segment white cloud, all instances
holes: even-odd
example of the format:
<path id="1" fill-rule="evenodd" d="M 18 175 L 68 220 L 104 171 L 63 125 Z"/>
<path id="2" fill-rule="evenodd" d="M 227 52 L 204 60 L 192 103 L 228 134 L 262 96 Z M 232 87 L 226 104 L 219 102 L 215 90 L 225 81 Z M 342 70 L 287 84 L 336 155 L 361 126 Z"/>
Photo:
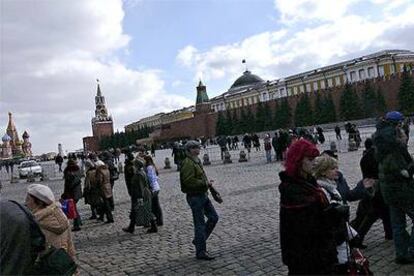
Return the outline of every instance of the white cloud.
<path id="1" fill-rule="evenodd" d="M 294 0 L 296 1 L 288 0 L 275 0 L 275 6 L 277 10 L 281 13 L 281 21 L 285 23 L 295 23 L 296 21 L 307 20 L 334 21 L 340 17 L 344 16 L 348 10 L 349 6 L 358 1 L 359 0 L 342 0 L 338 1 L 326 0 Z"/>
<path id="2" fill-rule="evenodd" d="M 248 37 L 241 41 L 230 44 L 216 46 L 203 52 L 191 45 L 191 55 L 187 55 L 186 62 L 182 64 L 194 70 L 195 78 L 202 72 L 206 80 L 225 79 L 233 80 L 240 75 L 243 68 L 240 63 L 245 57 L 249 70 L 265 79 L 273 79 L 286 76 L 341 61 L 345 59 L 389 48 L 413 49 L 412 42 L 414 38 L 414 22 L 412 18 L 414 11 L 414 2 L 400 0 L 398 4 L 371 3 L 370 10 L 359 13 L 351 12 L 353 5 L 361 4 L 359 0 L 338 1 L 322 0 L 306 0 L 294 1 L 276 0 L 275 4 L 280 14 L 283 29 L 273 32 L 265 32 Z M 380 15 L 381 21 L 374 16 L 366 16 L 375 12 Z M 223 88 L 223 92 L 228 88 Z M 393 13 L 389 12 L 392 8 Z"/>
<path id="3" fill-rule="evenodd" d="M 96 89 L 95 79 L 99 78 L 109 109 L 115 119 L 115 128 L 122 130 L 124 125 L 146 115 L 178 108 L 193 102 L 176 95 L 169 95 L 165 90 L 160 70 L 136 70 L 128 68 L 117 60 L 117 52 L 127 52 L 130 37 L 123 32 L 122 23 L 124 15 L 121 0 L 51 1 L 3 1 L 1 13 L 2 34 L 1 63 L 1 104 L 0 125 L 4 132 L 7 122 L 7 111 L 12 110 L 20 136 L 25 129 L 30 133 L 35 153 L 56 150 L 59 142 L 67 149 L 81 148 L 82 144 L 82 136 L 91 135 L 90 121 L 93 115 Z M 138 3 L 129 1 L 126 5 Z"/>

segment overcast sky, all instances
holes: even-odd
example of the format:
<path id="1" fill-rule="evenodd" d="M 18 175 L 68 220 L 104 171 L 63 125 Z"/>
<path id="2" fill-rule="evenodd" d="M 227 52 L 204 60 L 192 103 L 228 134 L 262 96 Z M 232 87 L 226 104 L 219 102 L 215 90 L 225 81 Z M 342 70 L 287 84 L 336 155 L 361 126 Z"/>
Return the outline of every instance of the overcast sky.
<path id="1" fill-rule="evenodd" d="M 124 125 L 154 113 L 172 110 L 193 104 L 195 100 L 195 87 L 200 78 L 205 82 L 210 97 L 224 93 L 243 71 L 242 59 L 246 59 L 249 70 L 267 80 L 274 79 L 384 49 L 414 49 L 414 0 L 273 0 L 243 0 L 185 0 L 180 1 L 132 0 L 42 0 L 1 0 L 1 64 L 0 131 L 3 137 L 7 123 L 7 111 L 13 112 L 19 135 L 27 130 L 31 136 L 34 153 L 57 151 L 57 144 L 62 143 L 65 151 L 82 148 L 82 137 L 91 135 L 91 119 L 94 113 L 94 97 L 96 93 L 96 78 L 100 79 L 102 92 L 106 98 L 109 111 L 113 116 L 115 129 L 123 130 Z"/>

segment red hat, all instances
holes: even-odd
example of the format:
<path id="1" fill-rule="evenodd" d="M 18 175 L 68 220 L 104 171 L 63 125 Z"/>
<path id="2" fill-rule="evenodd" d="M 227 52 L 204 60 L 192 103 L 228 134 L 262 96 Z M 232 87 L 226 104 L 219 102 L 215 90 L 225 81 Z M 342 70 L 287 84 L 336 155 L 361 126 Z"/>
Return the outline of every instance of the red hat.
<path id="1" fill-rule="evenodd" d="M 293 177 L 295 177 L 299 171 L 304 157 L 314 158 L 320 155 L 319 151 L 314 144 L 305 139 L 300 139 L 292 144 L 289 148 L 287 154 L 285 165 L 285 169 L 287 174 Z"/>

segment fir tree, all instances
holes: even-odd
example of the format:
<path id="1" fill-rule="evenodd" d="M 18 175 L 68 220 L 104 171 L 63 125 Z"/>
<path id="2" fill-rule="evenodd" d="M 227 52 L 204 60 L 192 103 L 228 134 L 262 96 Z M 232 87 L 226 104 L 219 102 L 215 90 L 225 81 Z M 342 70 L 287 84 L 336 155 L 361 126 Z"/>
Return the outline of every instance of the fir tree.
<path id="1" fill-rule="evenodd" d="M 247 126 L 248 121 L 247 114 L 245 108 L 241 108 L 240 123 L 239 125 L 240 129 L 241 132 L 244 133 L 248 132 L 248 124 Z"/>
<path id="2" fill-rule="evenodd" d="M 265 102 L 263 110 L 264 116 L 264 129 L 262 130 L 272 130 L 272 112 L 271 110 L 268 102 Z"/>
<path id="3" fill-rule="evenodd" d="M 246 120 L 246 132 L 254 132 L 256 128 L 255 127 L 255 117 L 250 107 L 247 107 Z"/>
<path id="4" fill-rule="evenodd" d="M 291 122 L 291 110 L 288 102 L 287 97 L 284 97 L 278 104 L 275 113 L 274 124 L 274 128 L 276 129 L 281 128 L 285 128 L 289 126 Z"/>
<path id="5" fill-rule="evenodd" d="M 326 117 L 326 123 L 335 122 L 336 122 L 337 118 L 336 114 L 336 110 L 335 105 L 333 101 L 332 96 L 333 95 L 329 94 L 325 97 L 325 104 L 324 109 L 326 113 L 325 115 Z"/>
<path id="6" fill-rule="evenodd" d="M 240 134 L 242 132 L 240 128 L 240 121 L 238 117 L 236 109 L 234 109 L 232 115 L 232 122 L 233 124 L 232 129 L 232 133 L 233 135 Z"/>
<path id="7" fill-rule="evenodd" d="M 295 125 L 296 127 L 301 126 L 309 126 L 313 124 L 313 113 L 309 98 L 307 94 L 308 93 L 304 93 L 301 97 L 297 104 L 295 111 Z"/>
<path id="8" fill-rule="evenodd" d="M 317 93 L 315 103 L 315 113 L 314 120 L 316 124 L 321 124 L 326 123 L 326 119 L 325 106 L 325 100 L 322 96 L 321 93 Z"/>
<path id="9" fill-rule="evenodd" d="M 263 104 L 260 100 L 257 105 L 256 114 L 255 124 L 254 127 L 254 131 L 262 131 L 264 128 L 264 123 L 265 119 L 264 108 Z"/>
<path id="10" fill-rule="evenodd" d="M 374 89 L 370 83 L 371 82 L 366 82 L 364 88 L 362 98 L 363 109 L 364 117 L 367 118 L 372 117 L 376 115 L 376 110 L 377 100 L 376 95 Z"/>
<path id="11" fill-rule="evenodd" d="M 412 76 L 408 71 L 406 66 L 404 66 L 403 72 L 402 74 L 400 87 L 398 96 L 400 107 L 400 111 L 404 114 L 408 115 L 414 112 L 414 85 Z"/>
<path id="12" fill-rule="evenodd" d="M 387 108 L 384 96 L 382 91 L 380 87 L 378 87 L 376 95 L 376 106 L 377 116 L 382 116 L 386 113 L 387 109 Z"/>
<path id="13" fill-rule="evenodd" d="M 226 112 L 225 129 L 225 133 L 226 135 L 230 135 L 232 133 L 233 125 L 232 115 L 230 109 L 227 109 Z"/>
<path id="14" fill-rule="evenodd" d="M 225 124 L 226 124 L 224 115 L 222 111 L 221 110 L 218 114 L 218 116 L 216 126 L 216 135 L 224 135 L 225 133 Z"/>
<path id="15" fill-rule="evenodd" d="M 340 107 L 341 119 L 346 120 L 354 120 L 362 118 L 363 115 L 360 106 L 359 98 L 355 91 L 351 86 L 350 84 L 346 84 L 341 96 L 340 103 Z"/>

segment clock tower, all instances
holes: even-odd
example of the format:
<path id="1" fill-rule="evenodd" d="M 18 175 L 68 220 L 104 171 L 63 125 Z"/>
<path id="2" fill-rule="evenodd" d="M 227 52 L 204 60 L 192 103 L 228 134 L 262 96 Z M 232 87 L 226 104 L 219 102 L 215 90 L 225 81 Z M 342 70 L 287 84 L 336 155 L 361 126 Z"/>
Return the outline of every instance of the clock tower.
<path id="1" fill-rule="evenodd" d="M 111 136 L 114 134 L 113 125 L 113 120 L 111 115 L 109 115 L 106 105 L 105 98 L 102 94 L 100 86 L 99 80 L 97 80 L 97 92 L 95 98 L 95 115 L 91 120 L 93 136 L 83 138 L 84 143 L 84 147 L 85 151 L 99 151 L 99 144 L 101 139 L 106 136 Z"/>

